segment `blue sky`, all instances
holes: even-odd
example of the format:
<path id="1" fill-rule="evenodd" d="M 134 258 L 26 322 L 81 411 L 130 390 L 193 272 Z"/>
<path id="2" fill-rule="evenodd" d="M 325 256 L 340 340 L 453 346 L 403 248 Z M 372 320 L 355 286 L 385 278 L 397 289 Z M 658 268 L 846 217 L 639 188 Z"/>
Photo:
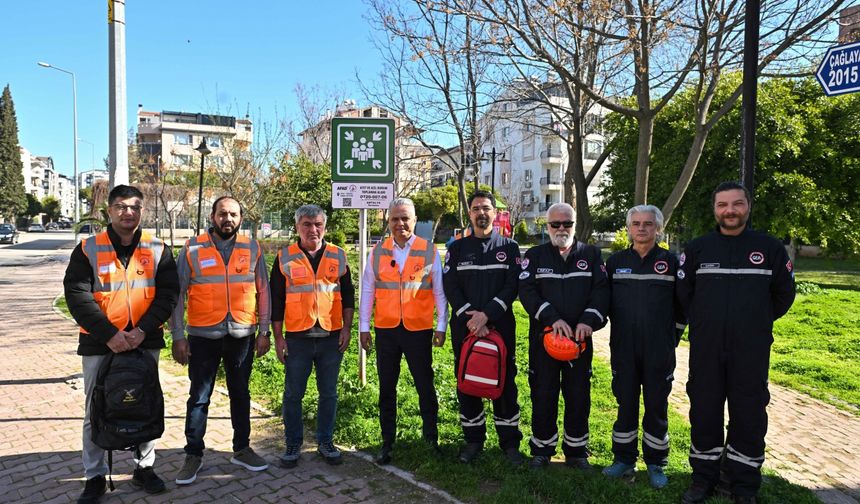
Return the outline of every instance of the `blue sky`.
<path id="1" fill-rule="evenodd" d="M 360 0 L 268 1 L 205 1 L 126 0 L 126 43 L 128 127 L 135 126 L 137 105 L 153 111 L 172 110 L 209 113 L 219 110 L 242 116 L 250 105 L 252 117 L 261 112 L 264 120 L 273 118 L 276 110 L 292 115 L 297 110 L 294 87 L 298 83 L 330 91 L 341 90 L 362 102 L 355 75 L 357 69 L 363 79 L 373 79 L 379 69 L 378 55 L 370 40 L 370 28 L 364 18 L 366 7 Z M 36 65 L 41 60 L 76 73 L 79 136 L 78 157 L 79 171 L 102 167 L 108 151 L 108 31 L 106 0 L 43 0 L 39 2 L 9 2 L 4 7 L 4 28 L 0 33 L 0 86 L 10 85 L 18 119 L 20 143 L 34 154 L 52 156 L 58 170 L 71 176 L 73 152 L 71 78 L 66 74 Z"/>

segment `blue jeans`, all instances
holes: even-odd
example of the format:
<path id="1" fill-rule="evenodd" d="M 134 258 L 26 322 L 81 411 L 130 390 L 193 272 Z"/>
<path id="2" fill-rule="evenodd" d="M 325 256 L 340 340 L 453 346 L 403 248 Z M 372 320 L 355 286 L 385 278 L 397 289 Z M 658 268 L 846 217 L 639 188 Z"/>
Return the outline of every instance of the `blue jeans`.
<path id="1" fill-rule="evenodd" d="M 337 382 L 343 354 L 338 350 L 338 336 L 330 336 L 322 338 L 290 338 L 286 340 L 288 352 L 285 363 L 285 386 L 283 398 L 283 418 L 285 430 L 285 438 L 287 445 L 301 445 L 303 440 L 302 401 L 305 394 L 312 366 L 316 367 L 316 379 L 319 398 L 317 416 L 317 443 L 332 442 L 337 406 Z"/>
<path id="2" fill-rule="evenodd" d="M 254 336 L 238 338 L 226 335 L 218 339 L 189 336 L 190 355 L 188 369 L 191 383 L 186 415 L 185 432 L 186 440 L 185 453 L 202 457 L 205 445 L 203 440 L 206 430 L 210 400 L 219 365 L 223 359 L 230 402 L 230 413 L 233 430 L 232 448 L 235 453 L 249 446 L 250 430 L 250 397 L 248 384 L 252 368 L 254 352 Z"/>

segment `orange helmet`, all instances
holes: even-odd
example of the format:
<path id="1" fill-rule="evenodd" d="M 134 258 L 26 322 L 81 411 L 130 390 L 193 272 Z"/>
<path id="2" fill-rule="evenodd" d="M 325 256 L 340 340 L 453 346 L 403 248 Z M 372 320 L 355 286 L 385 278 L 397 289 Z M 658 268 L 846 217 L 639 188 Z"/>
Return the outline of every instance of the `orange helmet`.
<path id="1" fill-rule="evenodd" d="M 551 327 L 546 327 L 544 330 L 543 344 L 546 351 L 551 357 L 560 361 L 568 361 L 577 359 L 581 353 L 585 351 L 587 346 L 586 342 L 584 341 L 578 343 L 566 337 L 554 333 Z"/>

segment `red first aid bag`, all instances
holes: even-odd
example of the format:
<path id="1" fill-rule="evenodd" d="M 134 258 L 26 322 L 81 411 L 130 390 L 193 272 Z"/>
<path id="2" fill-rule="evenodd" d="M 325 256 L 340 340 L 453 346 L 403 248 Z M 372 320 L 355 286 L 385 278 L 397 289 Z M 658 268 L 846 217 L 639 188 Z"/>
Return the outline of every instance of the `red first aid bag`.
<path id="1" fill-rule="evenodd" d="M 491 329 L 485 338 L 479 338 L 472 333 L 468 334 L 464 341 L 460 353 L 460 359 L 457 377 L 458 389 L 464 394 L 478 397 L 487 398 L 495 400 L 501 396 L 504 387 L 506 372 L 507 349 L 501 336 L 495 329 Z"/>

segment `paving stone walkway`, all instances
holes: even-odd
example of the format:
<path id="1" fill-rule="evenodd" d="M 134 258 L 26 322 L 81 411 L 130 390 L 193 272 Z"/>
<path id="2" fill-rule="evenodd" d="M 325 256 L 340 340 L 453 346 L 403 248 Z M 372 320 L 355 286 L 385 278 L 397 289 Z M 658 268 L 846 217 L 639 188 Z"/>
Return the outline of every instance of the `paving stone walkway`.
<path id="1" fill-rule="evenodd" d="M 55 297 L 63 292 L 61 282 L 66 263 L 54 261 L 32 266 L 0 268 L 0 465 L 0 503 L 73 503 L 82 490 L 81 431 L 84 403 L 80 357 L 76 355 L 77 327 L 50 308 Z M 230 463 L 232 432 L 229 419 L 228 398 L 215 392 L 210 410 L 203 468 L 194 484 L 178 487 L 172 482 L 183 461 L 185 403 L 189 385 L 181 367 L 169 362 L 161 362 L 161 380 L 166 398 L 166 431 L 158 445 L 155 469 L 167 482 L 168 492 L 154 497 L 134 489 L 129 483 L 132 466 L 129 454 L 117 453 L 114 464 L 116 490 L 105 497 L 102 502 L 195 503 L 287 502 L 292 503 L 434 503 L 450 499 L 432 488 L 409 483 L 361 458 L 348 455 L 341 466 L 330 467 L 314 454 L 315 447 L 307 443 L 299 468 L 286 470 L 274 464 L 283 448 L 280 420 L 255 411 L 252 423 L 252 446 L 272 464 L 267 472 L 252 473 Z"/>
<path id="2" fill-rule="evenodd" d="M 768 406 L 769 426 L 766 438 L 767 449 L 765 467 L 773 470 L 790 482 L 810 488 L 824 504 L 860 504 L 860 418 L 803 394 L 771 383 L 769 387 L 771 400 Z M 686 392 L 686 384 L 688 375 L 689 347 L 683 342 L 676 350 L 676 367 L 674 384 L 670 400 L 678 412 L 685 416 L 689 414 L 689 402 Z M 596 333 L 594 338 L 596 354 L 609 361 L 609 326 Z"/>

